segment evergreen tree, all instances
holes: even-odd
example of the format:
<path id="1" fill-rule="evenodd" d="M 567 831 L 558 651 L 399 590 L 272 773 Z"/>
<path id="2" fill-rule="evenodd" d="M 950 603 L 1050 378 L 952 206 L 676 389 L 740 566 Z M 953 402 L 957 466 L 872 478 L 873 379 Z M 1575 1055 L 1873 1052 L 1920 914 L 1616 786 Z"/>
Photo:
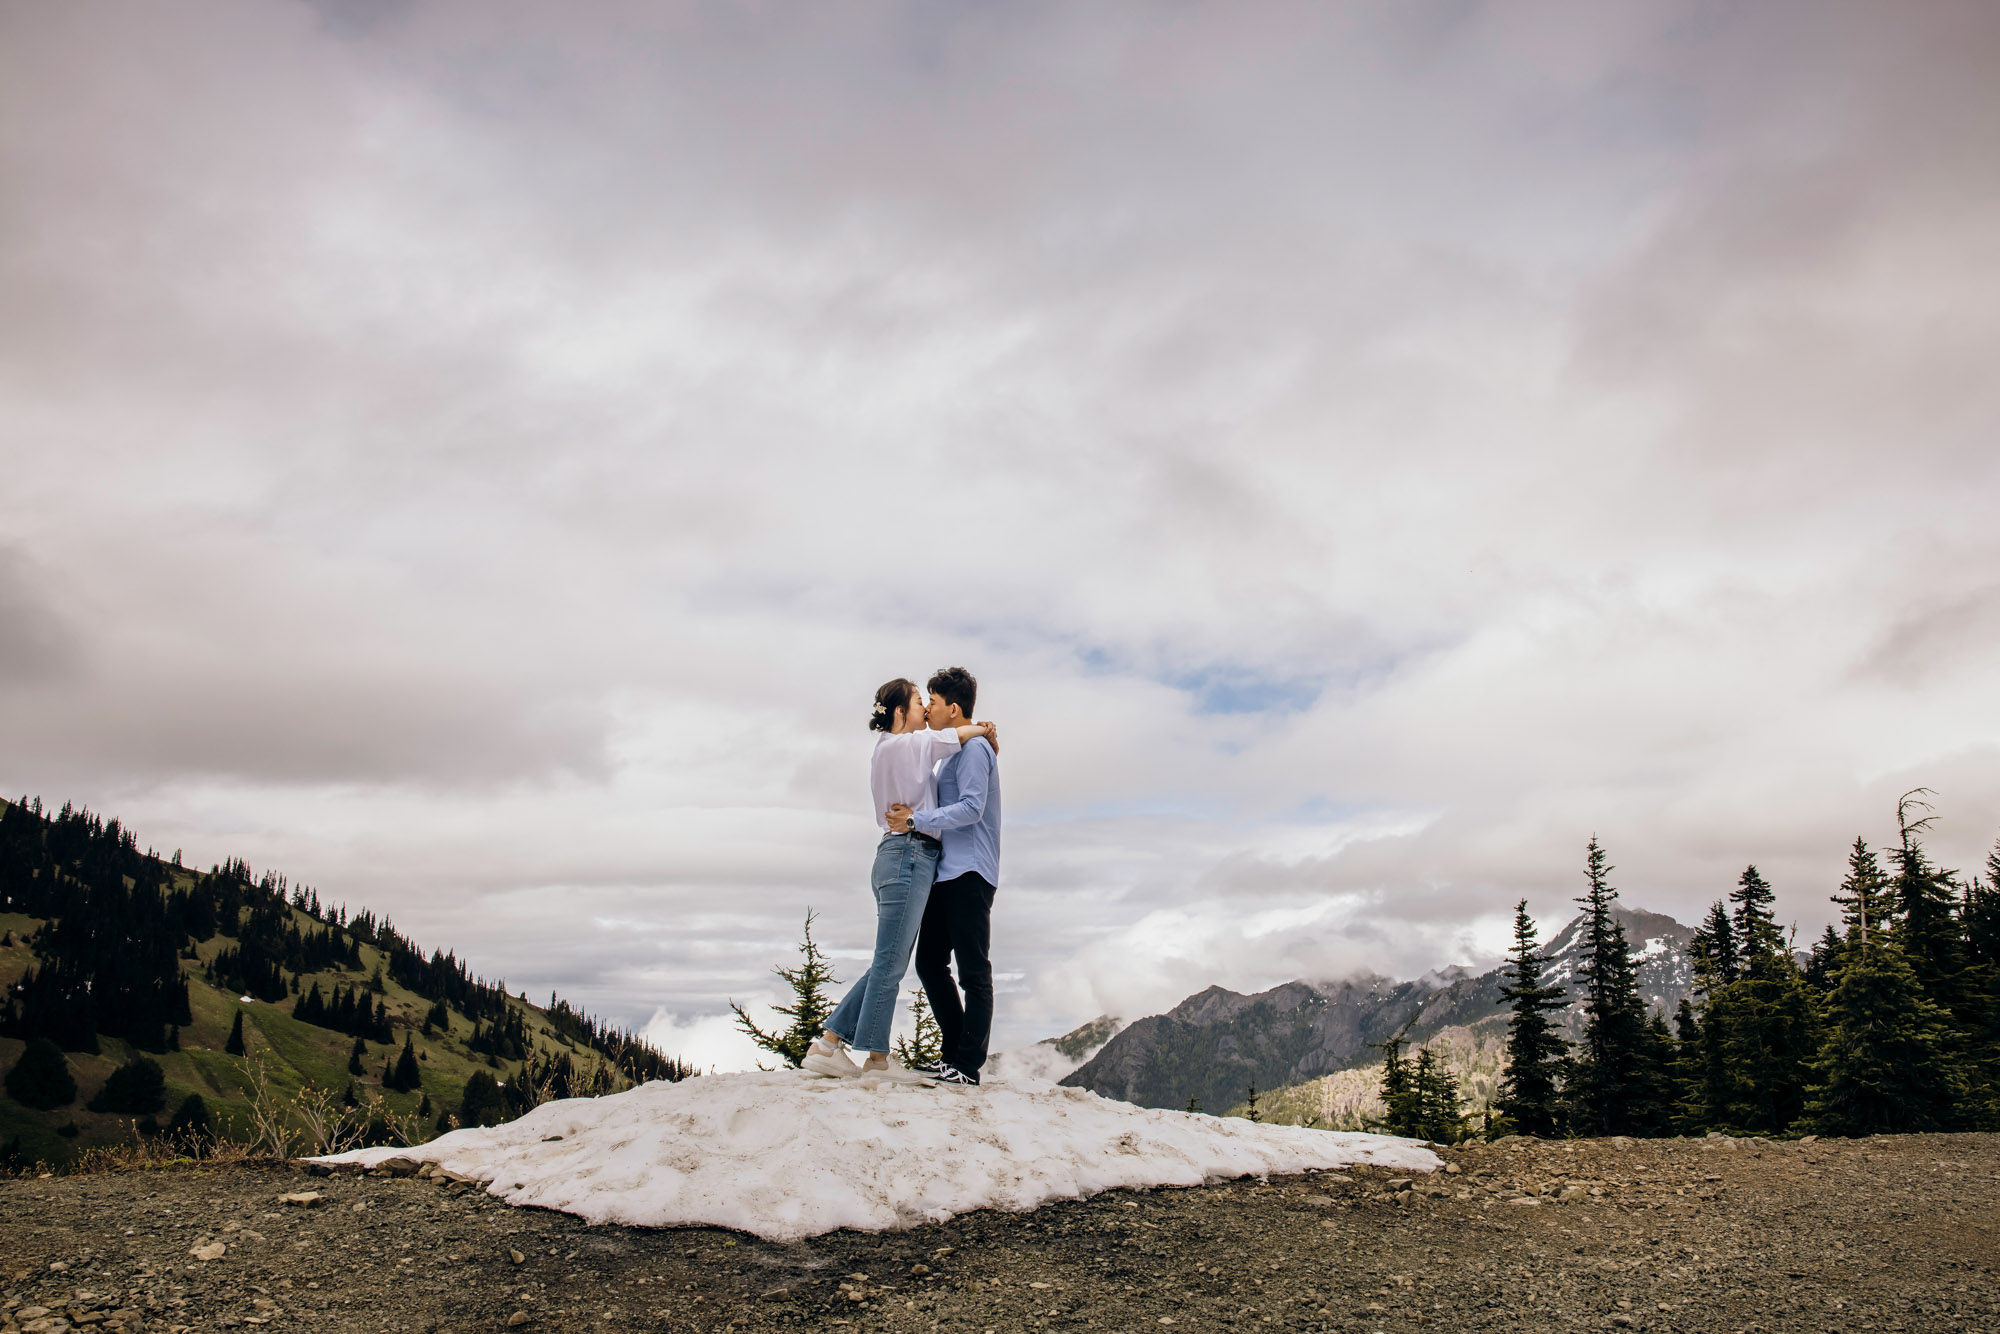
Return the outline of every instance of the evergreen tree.
<path id="1" fill-rule="evenodd" d="M 191 1093 L 184 1098 L 170 1119 L 166 1133 L 176 1144 L 188 1150 L 196 1156 L 203 1156 L 213 1140 L 213 1119 L 204 1099 L 197 1093 Z"/>
<path id="2" fill-rule="evenodd" d="M 1846 931 L 1846 944 L 1866 954 L 1872 942 L 1888 928 L 1888 881 L 1875 855 L 1862 838 L 1857 837 L 1850 850 L 1847 874 L 1832 899 L 1842 909 L 1842 918 Z"/>
<path id="3" fill-rule="evenodd" d="M 227 1055 L 244 1056 L 247 1050 L 243 1028 L 243 1015 L 240 1009 L 235 1012 L 232 1027 L 225 1044 L 225 1051 Z"/>
<path id="4" fill-rule="evenodd" d="M 1803 1110 L 1821 1040 L 1815 1001 L 1771 913 L 1775 895 L 1754 866 L 1747 867 L 1731 897 L 1738 905 L 1732 923 L 1739 960 L 1736 979 L 1706 994 L 1702 1014 L 1705 1120 L 1709 1127 L 1726 1127 L 1742 1133 L 1777 1134 L 1789 1128 Z"/>
<path id="5" fill-rule="evenodd" d="M 465 1085 L 457 1122 L 463 1126 L 488 1126 L 498 1124 L 507 1119 L 507 1107 L 499 1086 L 489 1073 L 483 1070 L 474 1072 Z"/>
<path id="6" fill-rule="evenodd" d="M 69 1105 L 77 1097 L 77 1087 L 64 1055 L 56 1043 L 45 1037 L 37 1037 L 29 1042 L 7 1075 L 5 1085 L 8 1095 L 25 1106 L 39 1110 L 47 1110 Z"/>
<path id="7" fill-rule="evenodd" d="M 139 1116 L 149 1115 L 161 1109 L 164 1101 L 164 1072 L 158 1063 L 145 1056 L 139 1056 L 115 1069 L 98 1094 L 88 1105 L 91 1111 Z"/>
<path id="8" fill-rule="evenodd" d="M 421 1073 L 411 1039 L 407 1034 L 405 1044 L 395 1064 L 390 1080 L 386 1081 L 387 1086 L 398 1092 L 407 1092 L 418 1088 L 422 1083 Z"/>
<path id="9" fill-rule="evenodd" d="M 1402 1054 L 1405 1042 L 1400 1034 L 1381 1043 L 1367 1044 L 1383 1050 L 1385 1054 L 1383 1074 L 1378 1093 L 1385 1112 L 1377 1127 L 1391 1134 L 1414 1137 L 1418 1136 L 1423 1116 L 1421 1093 L 1415 1078 L 1414 1062 Z"/>
<path id="10" fill-rule="evenodd" d="M 1943 1009 L 1928 997 L 1894 933 L 1862 937 L 1857 926 L 1853 947 L 1845 951 L 1838 981 L 1827 1007 L 1827 1031 L 1806 1106 L 1806 1119 L 1818 1134 L 1847 1136 L 1951 1129 L 1965 1083 L 1949 1051 L 1948 1019 Z"/>
<path id="11" fill-rule="evenodd" d="M 1774 911 L 1775 893 L 1753 863 L 1740 875 L 1738 887 L 1728 896 L 1736 906 L 1731 919 L 1738 954 L 1745 962 L 1759 954 L 1774 952 L 1783 947 L 1783 934 L 1777 925 Z"/>
<path id="12" fill-rule="evenodd" d="M 432 1116 L 433 1109 L 430 1097 L 427 1092 L 422 1097 L 416 1115 L 420 1118 L 428 1118 Z"/>
<path id="13" fill-rule="evenodd" d="M 1919 788 L 1905 794 L 1898 803 L 1899 847 L 1890 855 L 1896 869 L 1891 885 L 1891 902 L 1904 953 L 1930 998 L 1953 1014 L 1961 1009 L 1965 960 L 1957 914 L 1955 877 L 1932 863 L 1919 838 L 1934 818 L 1929 813 L 1913 819 L 1913 812 L 1931 810 L 1918 794 L 1928 795 L 1930 790 Z"/>
<path id="14" fill-rule="evenodd" d="M 1456 1143 L 1463 1135 L 1464 1111 L 1456 1077 L 1441 1065 L 1431 1050 L 1420 1047 L 1411 1075 L 1416 1111 L 1414 1134 L 1418 1137 L 1441 1143 Z"/>
<path id="15" fill-rule="evenodd" d="M 906 1067 L 916 1068 L 942 1059 L 942 1033 L 928 1002 L 927 992 L 920 986 L 913 990 L 910 1007 L 913 1029 L 910 1038 L 896 1038 L 894 1044 L 894 1053 Z"/>
<path id="16" fill-rule="evenodd" d="M 1689 950 L 1698 988 L 1710 993 L 1736 980 L 1739 973 L 1740 961 L 1734 925 L 1722 901 L 1718 900 L 1712 906 L 1703 924 L 1691 937 Z"/>
<path id="17" fill-rule="evenodd" d="M 1246 1118 L 1254 1123 L 1261 1123 L 1262 1118 L 1258 1103 L 1258 1091 L 1253 1079 L 1249 1084 L 1247 1090 L 1247 1103 Z"/>
<path id="18" fill-rule="evenodd" d="M 1548 1015 L 1563 1009 L 1565 989 L 1558 985 L 1543 986 L 1542 977 L 1550 958 L 1538 951 L 1536 924 L 1526 911 L 1526 899 L 1517 902 L 1510 968 L 1500 992 L 1510 1005 L 1506 1066 L 1493 1108 L 1521 1134 L 1552 1138 L 1561 1128 L 1561 1073 L 1569 1046 Z"/>
<path id="19" fill-rule="evenodd" d="M 801 961 L 796 968 L 775 967 L 773 971 L 792 989 L 794 1004 L 774 1008 L 792 1021 L 788 1029 L 766 1032 L 733 999 L 729 1004 L 736 1017 L 738 1027 L 759 1047 L 780 1057 L 793 1067 L 800 1065 L 812 1041 L 819 1037 L 834 1007 L 825 990 L 838 981 L 812 937 L 811 928 L 817 914 L 808 908 L 800 948 Z"/>
<path id="20" fill-rule="evenodd" d="M 1837 980 L 1838 962 L 1843 941 L 1830 922 L 1819 939 L 1814 943 L 1804 969 L 1805 980 L 1816 996 L 1823 1001 L 1831 992 Z"/>
<path id="21" fill-rule="evenodd" d="M 1668 1120 L 1668 1097 L 1663 1081 L 1667 1055 L 1648 1026 L 1645 1007 L 1637 992 L 1636 968 L 1621 924 L 1612 916 L 1617 893 L 1607 882 L 1611 866 L 1594 836 L 1586 851 L 1587 892 L 1578 899 L 1586 914 L 1578 974 L 1585 986 L 1585 1023 L 1567 1093 L 1569 1123 L 1583 1134 L 1661 1134 Z"/>
<path id="22" fill-rule="evenodd" d="M 358 1036 L 354 1039 L 347 1068 L 350 1075 L 365 1076 L 365 1069 L 362 1060 L 367 1050 L 365 1040 Z"/>

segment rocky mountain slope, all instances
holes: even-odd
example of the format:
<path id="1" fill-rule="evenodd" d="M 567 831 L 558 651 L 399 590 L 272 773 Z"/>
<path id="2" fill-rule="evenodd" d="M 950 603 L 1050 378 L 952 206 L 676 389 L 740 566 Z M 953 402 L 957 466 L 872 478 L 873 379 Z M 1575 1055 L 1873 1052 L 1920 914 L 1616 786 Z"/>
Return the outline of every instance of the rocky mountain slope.
<path id="1" fill-rule="evenodd" d="M 1243 1105 L 1248 1090 L 1281 1091 L 1380 1062 L 1380 1052 L 1369 1047 L 1401 1033 L 1416 1045 L 1450 1034 L 1458 1069 L 1468 1081 L 1491 1071 L 1504 1018 L 1501 968 L 1475 974 L 1460 968 L 1403 983 L 1371 975 L 1330 984 L 1296 981 L 1250 996 L 1211 986 L 1166 1013 L 1131 1022 L 1062 1082 L 1147 1107 L 1186 1107 L 1192 1098 L 1201 1108 L 1218 1112 Z M 1654 1007 L 1670 1014 L 1693 981 L 1687 949 L 1693 930 L 1662 914 L 1620 907 L 1615 912 L 1639 961 L 1640 992 Z M 1578 917 L 1549 942 L 1552 981 L 1574 981 L 1582 917 Z M 1581 1022 L 1580 998 L 1563 1015 L 1572 1032 Z"/>

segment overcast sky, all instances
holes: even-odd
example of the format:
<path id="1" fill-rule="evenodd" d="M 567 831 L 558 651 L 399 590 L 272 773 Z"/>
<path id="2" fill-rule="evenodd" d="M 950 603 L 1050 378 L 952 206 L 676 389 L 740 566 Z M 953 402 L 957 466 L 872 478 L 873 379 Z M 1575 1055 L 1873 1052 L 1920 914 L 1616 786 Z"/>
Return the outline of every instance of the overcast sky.
<path id="1" fill-rule="evenodd" d="M 1938 852 L 1971 870 L 2000 830 L 2000 9 L 1988 3 L 709 4 L 366 0 L 39 4 L 0 5 L 0 789 L 89 804 L 202 867 L 236 854 L 396 922 L 539 999 L 553 987 L 708 1064 L 741 1060 L 717 1015 L 769 989 L 809 904 L 848 979 L 872 937 L 866 712 L 881 681 L 963 663 L 1003 731 L 1004 861 L 995 924 L 1000 1046 L 1167 1006 L 1194 990 L 1489 960 L 1517 896 L 1553 928 L 1570 913 L 1587 838 L 1605 840 L 1626 902 L 1690 919 L 1756 861 L 1803 932 L 1817 932 L 1850 839 L 1889 840 L 1899 791 L 1936 788 Z"/>

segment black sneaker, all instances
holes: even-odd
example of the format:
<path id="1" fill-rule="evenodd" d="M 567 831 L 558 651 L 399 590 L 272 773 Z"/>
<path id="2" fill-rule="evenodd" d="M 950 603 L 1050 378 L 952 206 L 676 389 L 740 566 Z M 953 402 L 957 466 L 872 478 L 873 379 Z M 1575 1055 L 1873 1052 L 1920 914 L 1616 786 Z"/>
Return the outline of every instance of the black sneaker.
<path id="1" fill-rule="evenodd" d="M 942 1063 L 933 1077 L 938 1083 L 960 1086 L 977 1086 L 981 1083 L 978 1073 L 968 1073 L 960 1070 L 948 1063 Z"/>
<path id="2" fill-rule="evenodd" d="M 949 1065 L 940 1059 L 915 1064 L 908 1067 L 912 1071 L 930 1078 L 938 1078 Z"/>

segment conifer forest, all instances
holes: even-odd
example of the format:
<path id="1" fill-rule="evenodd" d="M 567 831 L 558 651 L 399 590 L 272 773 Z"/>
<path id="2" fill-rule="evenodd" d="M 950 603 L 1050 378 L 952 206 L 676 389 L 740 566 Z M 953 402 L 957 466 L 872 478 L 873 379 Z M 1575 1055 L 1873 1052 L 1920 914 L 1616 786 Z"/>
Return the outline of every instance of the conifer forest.
<path id="1" fill-rule="evenodd" d="M 0 1107 L 0 1168 L 60 1161 L 96 1144 L 171 1134 L 189 1145 L 300 1134 L 303 1148 L 415 1141 L 464 1124 L 490 1124 L 517 1116 L 549 1098 L 612 1091 L 644 1080 L 684 1078 L 691 1070 L 637 1038 L 552 996 L 544 1008 L 478 977 L 451 951 L 423 951 L 384 918 L 323 903 L 317 892 L 232 859 L 201 873 L 141 850 L 130 828 L 71 805 L 52 812 L 25 798 L 0 805 L 0 1053 L 7 1067 Z"/>
<path id="2" fill-rule="evenodd" d="M 1842 919 L 1802 949 L 1781 923 L 1773 889 L 1753 864 L 1709 910 L 1692 943 L 1696 987 L 1671 1016 L 1649 1011 L 1636 990 L 1634 952 L 1610 910 L 1617 897 L 1608 852 L 1593 838 L 1586 848 L 1582 905 L 1585 927 L 1575 993 L 1546 981 L 1550 965 L 1524 901 L 1517 906 L 1503 993 L 1509 1008 L 1504 1075 L 1483 1130 L 1539 1136 L 1797 1135 L 1842 1136 L 2000 1129 L 2000 846 L 1970 875 L 1939 866 L 1924 845 L 1931 810 L 1920 788 L 1898 803 L 1895 842 L 1879 850 L 1857 836 L 1847 853 L 1844 877 L 1832 895 Z M 1448 1142 L 1473 1132 L 1453 1080 L 1390 1045 L 1381 1086 L 1386 1128 Z M 1584 1019 L 1577 1041 L 1564 1037 L 1552 1015 L 1580 1000 Z"/>

